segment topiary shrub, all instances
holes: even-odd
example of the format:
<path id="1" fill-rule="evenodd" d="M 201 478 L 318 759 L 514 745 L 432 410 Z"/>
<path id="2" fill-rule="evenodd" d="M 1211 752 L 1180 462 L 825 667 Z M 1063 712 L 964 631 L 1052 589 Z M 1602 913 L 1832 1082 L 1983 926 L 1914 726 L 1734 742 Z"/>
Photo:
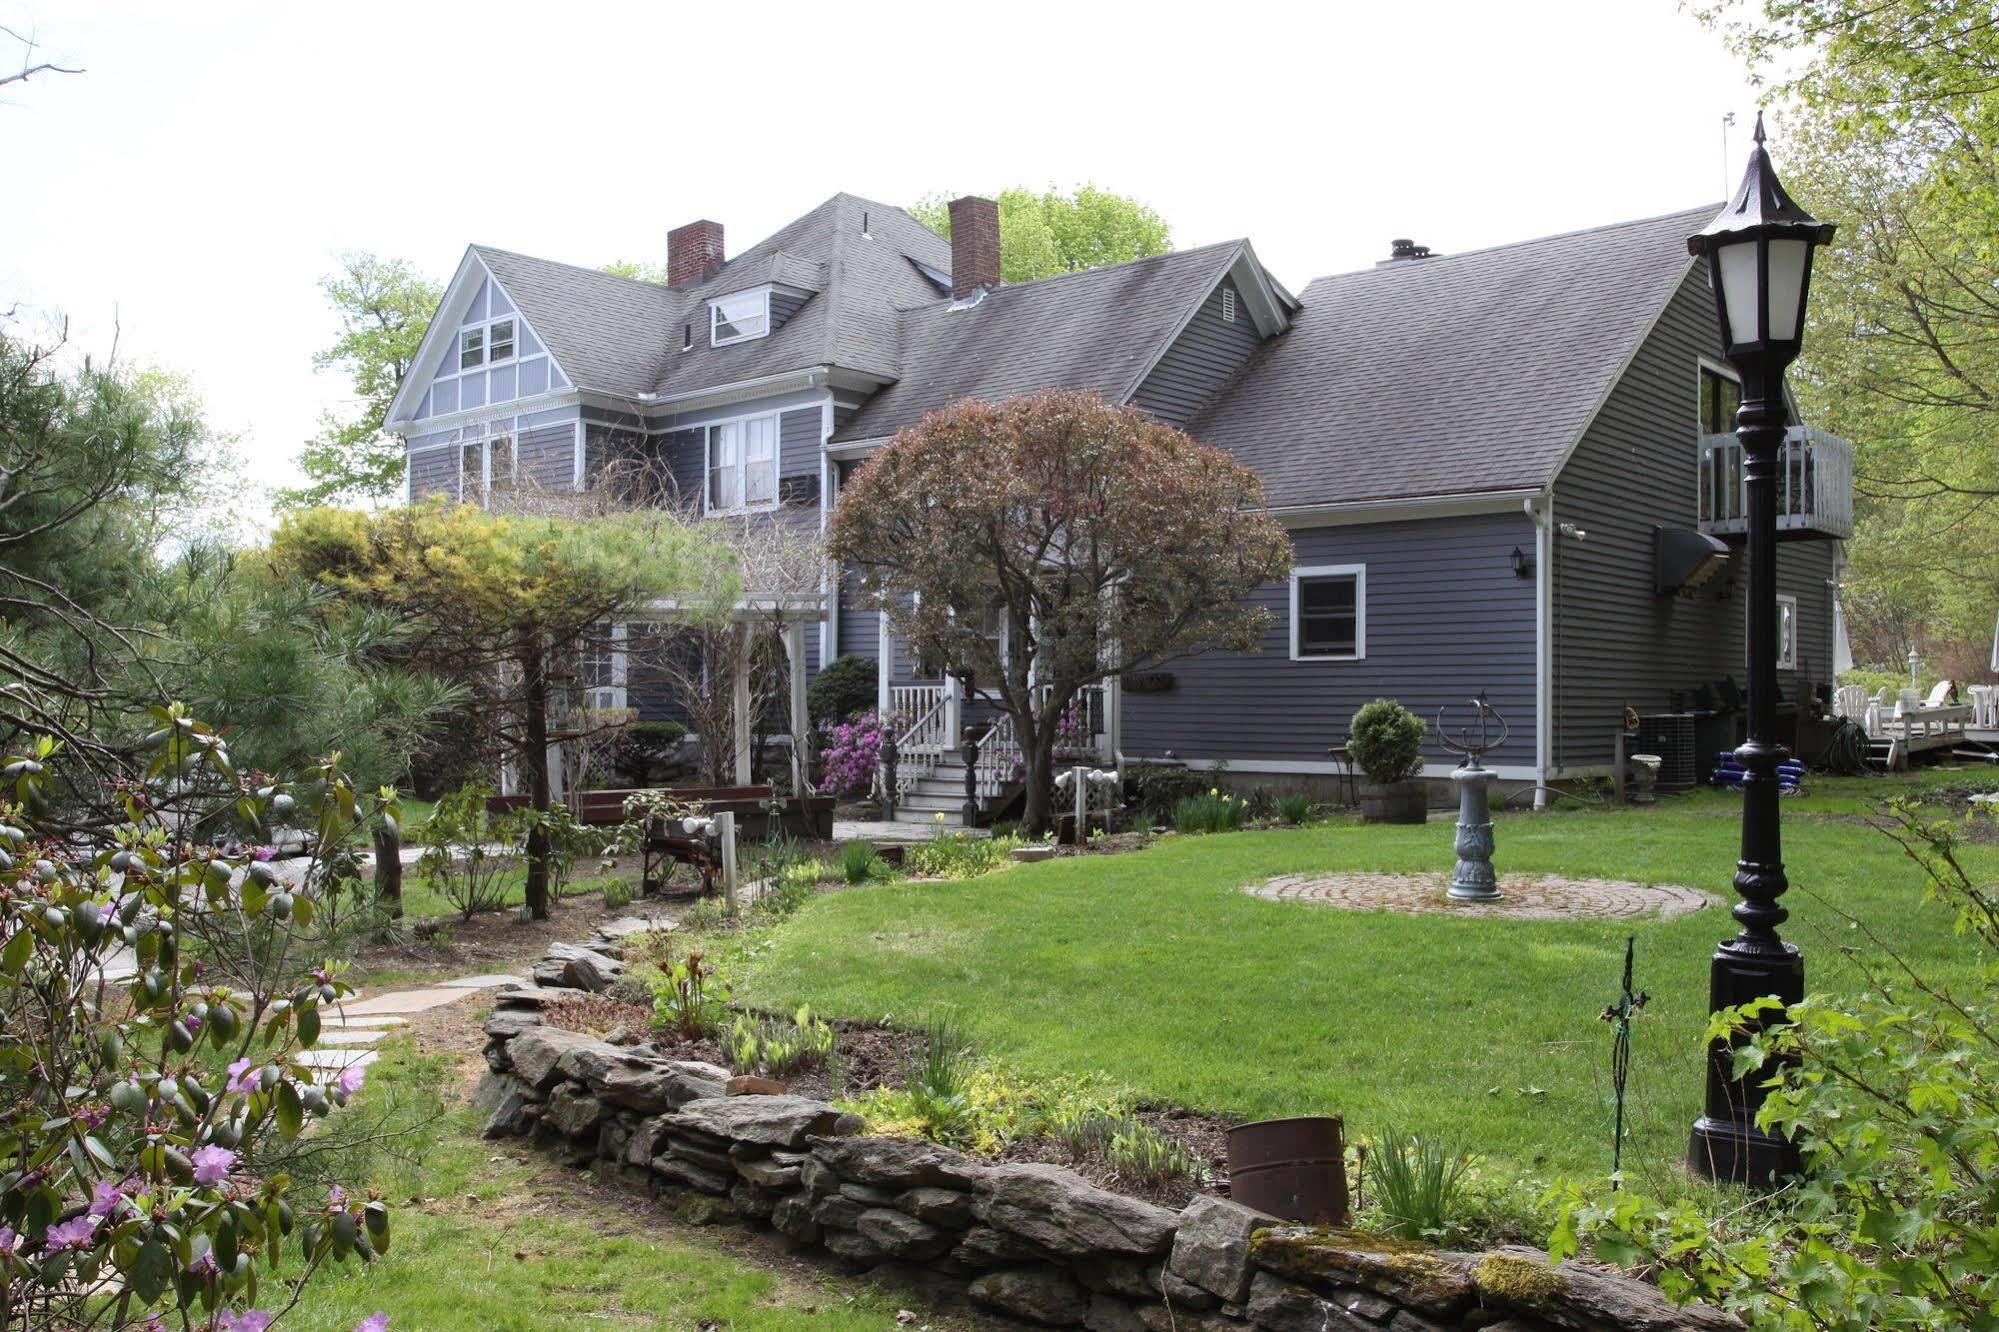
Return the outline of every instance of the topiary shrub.
<path id="1" fill-rule="evenodd" d="M 623 729 L 612 750 L 609 763 L 615 779 L 628 788 L 651 785 L 653 769 L 666 761 L 687 733 L 687 726 L 675 721 L 636 722 Z"/>
<path id="2" fill-rule="evenodd" d="M 1348 750 L 1353 760 L 1373 783 L 1384 786 L 1411 779 L 1420 774 L 1422 767 L 1421 744 L 1427 732 L 1426 723 L 1398 702 L 1386 699 L 1377 699 L 1361 707 L 1351 719 Z"/>
<path id="3" fill-rule="evenodd" d="M 878 667 L 874 659 L 845 653 L 836 658 L 821 670 L 808 689 L 807 701 L 810 720 L 820 726 L 845 721 L 876 706 L 878 695 Z"/>

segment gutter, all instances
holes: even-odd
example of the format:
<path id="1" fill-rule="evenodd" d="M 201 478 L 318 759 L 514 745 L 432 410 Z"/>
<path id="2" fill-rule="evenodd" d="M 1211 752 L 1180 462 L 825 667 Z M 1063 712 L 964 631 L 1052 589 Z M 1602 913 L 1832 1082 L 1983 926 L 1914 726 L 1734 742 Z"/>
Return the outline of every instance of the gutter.
<path id="1" fill-rule="evenodd" d="M 1531 502 L 1547 493 L 1541 488 L 1520 488 L 1307 505 L 1275 506 L 1268 511 L 1287 527 L 1310 527 L 1374 522 L 1392 518 L 1445 517 L 1508 512 L 1523 502 Z"/>

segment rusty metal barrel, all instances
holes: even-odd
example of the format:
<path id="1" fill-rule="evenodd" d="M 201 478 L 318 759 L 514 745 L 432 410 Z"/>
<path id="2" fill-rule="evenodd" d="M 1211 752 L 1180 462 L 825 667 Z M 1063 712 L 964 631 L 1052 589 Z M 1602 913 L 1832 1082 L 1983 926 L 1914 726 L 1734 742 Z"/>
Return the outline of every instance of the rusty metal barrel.
<path id="1" fill-rule="evenodd" d="M 1286 1220 L 1323 1225 L 1346 1225 L 1349 1220 L 1349 1200 L 1344 1162 L 1343 1122 L 1340 1116 L 1305 1116 L 1254 1122 L 1234 1127 L 1226 1135 L 1231 1197 L 1240 1204 Z"/>

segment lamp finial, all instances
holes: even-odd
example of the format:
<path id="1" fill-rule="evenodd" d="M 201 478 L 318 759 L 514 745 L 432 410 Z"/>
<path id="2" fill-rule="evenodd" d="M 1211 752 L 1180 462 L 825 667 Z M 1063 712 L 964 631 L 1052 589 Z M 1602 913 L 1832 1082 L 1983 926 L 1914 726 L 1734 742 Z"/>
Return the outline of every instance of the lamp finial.
<path id="1" fill-rule="evenodd" d="M 1763 112 L 1759 108 L 1753 135 L 1754 142 L 1760 146 L 1765 142 L 1765 133 L 1763 119 Z"/>

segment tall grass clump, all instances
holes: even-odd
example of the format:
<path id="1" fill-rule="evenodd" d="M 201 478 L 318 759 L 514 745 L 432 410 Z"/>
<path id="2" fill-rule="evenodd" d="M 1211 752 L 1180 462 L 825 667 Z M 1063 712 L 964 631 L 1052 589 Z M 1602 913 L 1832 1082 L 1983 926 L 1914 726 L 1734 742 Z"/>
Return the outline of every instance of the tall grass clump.
<path id="1" fill-rule="evenodd" d="M 1394 1132 L 1380 1134 L 1366 1158 L 1372 1180 L 1378 1228 L 1407 1240 L 1426 1241 L 1446 1235 L 1473 1159 L 1454 1143 Z"/>

